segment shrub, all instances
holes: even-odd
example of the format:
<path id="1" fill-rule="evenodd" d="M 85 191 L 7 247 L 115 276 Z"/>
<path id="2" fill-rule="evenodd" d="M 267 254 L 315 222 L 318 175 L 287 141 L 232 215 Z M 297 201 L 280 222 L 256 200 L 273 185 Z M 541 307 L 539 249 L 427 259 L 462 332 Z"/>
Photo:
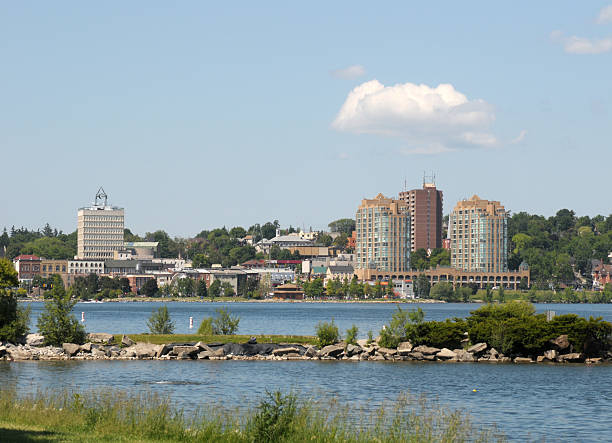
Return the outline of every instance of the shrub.
<path id="1" fill-rule="evenodd" d="M 198 329 L 197 333 L 200 335 L 213 335 L 213 329 L 212 325 L 213 319 L 212 317 L 208 317 L 203 319 Z"/>
<path id="2" fill-rule="evenodd" d="M 174 332 L 175 326 L 174 322 L 172 322 L 166 305 L 163 306 L 158 308 L 157 311 L 153 311 L 151 316 L 147 322 L 149 329 L 152 334 L 171 334 Z"/>
<path id="3" fill-rule="evenodd" d="M 239 316 L 233 316 L 230 311 L 222 308 L 216 309 L 217 315 L 212 321 L 212 330 L 215 335 L 232 335 L 237 332 L 240 320 Z"/>
<path id="4" fill-rule="evenodd" d="M 266 398 L 260 402 L 256 409 L 256 412 L 247 425 L 247 433 L 257 442 L 272 442 L 287 441 L 291 435 L 295 433 L 294 424 L 298 412 L 296 395 L 292 394 L 283 395 L 279 390 L 273 393 L 266 391 Z"/>
<path id="5" fill-rule="evenodd" d="M 14 343 L 29 332 L 29 323 L 30 307 L 24 309 L 18 306 L 17 298 L 11 288 L 18 285 L 18 274 L 8 259 L 0 259 L 0 341 L 9 341 Z"/>
<path id="6" fill-rule="evenodd" d="M 346 337 L 345 341 L 347 345 L 350 344 L 356 344 L 356 340 L 358 332 L 358 328 L 357 326 L 353 324 L 351 328 L 347 329 L 346 333 Z"/>
<path id="7" fill-rule="evenodd" d="M 372 343 L 374 341 L 373 336 L 373 331 L 371 330 L 369 330 L 367 334 L 368 335 L 367 342 L 368 345 Z"/>
<path id="8" fill-rule="evenodd" d="M 322 347 L 333 344 L 339 341 L 339 332 L 338 328 L 332 318 L 331 322 L 319 322 L 316 326 L 316 335 L 318 339 L 318 343 L 320 347 Z"/>
<path id="9" fill-rule="evenodd" d="M 420 307 L 415 311 L 404 311 L 398 304 L 397 310 L 392 316 L 391 321 L 388 326 L 384 326 L 380 333 L 380 346 L 392 348 L 397 347 L 399 343 L 406 340 L 415 341 L 417 332 L 417 326 L 423 322 L 424 317 L 424 313 Z"/>
<path id="10" fill-rule="evenodd" d="M 456 319 L 452 321 L 449 318 L 445 321 L 431 321 L 420 324 L 417 328 L 417 333 L 415 339 L 415 343 L 422 344 L 439 348 L 443 348 L 456 349 L 461 347 L 461 340 L 464 338 L 462 334 L 466 331 L 467 325 L 463 319 Z"/>
<path id="11" fill-rule="evenodd" d="M 71 297 L 73 291 L 66 292 L 60 277 L 54 275 L 53 288 L 49 292 L 52 300 L 45 302 L 44 312 L 40 316 L 37 323 L 38 330 L 45 338 L 45 344 L 59 346 L 66 342 L 80 344 L 84 343 L 86 335 L 84 327 L 71 312 L 77 301 Z"/>

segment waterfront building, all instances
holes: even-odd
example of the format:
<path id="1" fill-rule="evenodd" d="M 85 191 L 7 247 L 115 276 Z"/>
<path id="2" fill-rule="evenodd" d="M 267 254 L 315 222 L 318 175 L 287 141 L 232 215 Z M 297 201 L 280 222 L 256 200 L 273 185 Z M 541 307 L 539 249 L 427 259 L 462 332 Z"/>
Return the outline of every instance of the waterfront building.
<path id="1" fill-rule="evenodd" d="M 465 271 L 486 272 L 506 272 L 508 268 L 507 250 L 508 252 L 507 227 L 508 213 L 499 201 L 491 201 L 480 199 L 476 194 L 468 200 L 458 202 L 449 218 L 449 232 L 451 243 L 451 267 Z"/>
<path id="2" fill-rule="evenodd" d="M 34 255 L 29 255 L 23 254 L 18 256 L 13 259 L 13 263 L 16 271 L 17 271 L 19 281 L 31 281 L 35 276 L 40 275 L 41 258 Z"/>
<path id="3" fill-rule="evenodd" d="M 374 199 L 364 199 L 358 209 L 356 215 L 356 255 L 355 266 L 358 277 L 363 279 L 362 275 L 365 270 L 373 270 L 385 272 L 405 272 L 409 270 L 410 260 L 410 218 L 408 206 L 404 201 L 388 198 L 379 193 Z"/>
<path id="4" fill-rule="evenodd" d="M 96 194 L 94 202 L 91 206 L 78 209 L 77 242 L 77 258 L 93 260 L 98 259 L 104 260 L 114 258 L 114 252 L 124 248 L 124 208 L 107 205 L 107 195 L 101 187 Z"/>
<path id="5" fill-rule="evenodd" d="M 416 189 L 405 191 L 399 193 L 399 199 L 405 202 L 408 207 L 411 221 L 410 242 L 412 252 L 422 248 L 427 250 L 431 250 L 442 247 L 443 209 L 443 192 L 437 189 L 435 183 L 428 183 L 424 180 L 422 189 Z"/>

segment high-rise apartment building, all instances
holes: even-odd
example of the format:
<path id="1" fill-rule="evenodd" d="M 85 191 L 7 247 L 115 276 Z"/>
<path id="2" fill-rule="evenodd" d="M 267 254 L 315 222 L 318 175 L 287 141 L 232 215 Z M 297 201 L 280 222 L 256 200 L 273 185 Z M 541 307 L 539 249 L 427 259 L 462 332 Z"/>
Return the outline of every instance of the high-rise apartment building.
<path id="1" fill-rule="evenodd" d="M 491 201 L 483 200 L 475 195 L 469 199 L 458 202 L 449 219 L 449 229 L 451 244 L 451 267 L 465 271 L 486 272 L 506 272 L 508 268 L 507 251 L 508 247 L 507 238 L 507 224 L 508 214 L 499 201 Z"/>
<path id="2" fill-rule="evenodd" d="M 443 199 L 443 195 L 442 191 L 437 189 L 435 183 L 427 183 L 424 181 L 422 189 L 416 189 L 399 193 L 399 199 L 403 201 L 408 205 L 411 221 L 411 251 L 413 252 L 422 248 L 427 250 L 431 250 L 442 247 L 442 227 L 443 217 L 442 213 Z"/>
<path id="3" fill-rule="evenodd" d="M 102 260 L 113 259 L 114 251 L 123 249 L 124 245 L 124 209 L 122 208 L 107 205 L 107 196 L 101 187 L 96 195 L 94 203 L 89 207 L 83 207 L 78 210 L 78 229 L 77 238 L 78 242 L 77 255 L 76 259 Z"/>
<path id="4" fill-rule="evenodd" d="M 410 217 L 406 203 L 402 201 L 388 198 L 380 194 L 373 199 L 364 199 L 358 209 L 356 215 L 356 269 L 373 269 L 384 272 L 405 272 L 409 270 L 410 258 Z"/>

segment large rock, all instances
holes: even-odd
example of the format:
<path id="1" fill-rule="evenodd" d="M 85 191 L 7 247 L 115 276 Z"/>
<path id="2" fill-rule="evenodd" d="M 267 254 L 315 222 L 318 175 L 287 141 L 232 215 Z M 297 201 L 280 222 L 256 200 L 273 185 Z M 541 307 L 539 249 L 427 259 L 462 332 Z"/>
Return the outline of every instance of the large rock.
<path id="1" fill-rule="evenodd" d="M 152 358 L 156 356 L 160 350 L 160 347 L 165 345 L 158 345 L 147 343 L 138 343 L 130 347 L 126 348 L 121 353 L 127 357 L 135 357 L 140 359 L 145 358 Z"/>
<path id="2" fill-rule="evenodd" d="M 436 355 L 437 358 L 443 360 L 455 359 L 457 357 L 456 353 L 447 348 L 442 348 Z"/>
<path id="3" fill-rule="evenodd" d="M 28 350 L 20 346 L 15 346 L 13 347 L 6 347 L 6 351 L 12 360 L 28 360 L 32 359 L 32 353 Z"/>
<path id="4" fill-rule="evenodd" d="M 406 342 L 401 342 L 397 347 L 398 354 L 403 356 L 408 354 L 412 351 L 413 347 L 412 343 L 408 341 L 404 341 Z"/>
<path id="5" fill-rule="evenodd" d="M 424 355 L 420 352 L 418 351 L 414 351 L 410 353 L 409 356 L 410 357 L 416 360 L 422 360 L 424 359 Z"/>
<path id="6" fill-rule="evenodd" d="M 533 363 L 533 361 L 531 358 L 525 357 L 516 357 L 515 359 L 514 357 L 514 362 L 517 363 L 521 364 L 528 363 Z"/>
<path id="7" fill-rule="evenodd" d="M 197 354 L 197 358 L 200 359 L 209 359 L 215 353 L 212 351 L 202 351 Z"/>
<path id="8" fill-rule="evenodd" d="M 67 355 L 72 356 L 76 355 L 80 350 L 80 345 L 71 343 L 63 343 L 62 347 L 64 351 Z"/>
<path id="9" fill-rule="evenodd" d="M 200 348 L 196 346 L 185 346 L 179 345 L 173 347 L 172 352 L 173 355 L 179 355 L 182 353 L 187 356 L 189 356 L 196 355 L 199 351 L 200 353 Z"/>
<path id="10" fill-rule="evenodd" d="M 340 355 L 344 350 L 343 346 L 337 345 L 329 345 L 322 348 L 319 352 L 319 356 L 326 357 L 336 357 Z"/>
<path id="11" fill-rule="evenodd" d="M 357 345 L 363 348 L 367 347 L 368 345 L 368 339 L 359 339 L 357 340 L 356 341 Z"/>
<path id="12" fill-rule="evenodd" d="M 557 351 L 553 349 L 554 350 L 549 350 L 545 351 L 543 355 L 544 359 L 551 361 L 553 361 L 557 358 L 558 354 L 558 352 Z"/>
<path id="13" fill-rule="evenodd" d="M 474 362 L 475 358 L 473 354 L 465 350 L 461 349 L 456 349 L 454 351 L 457 357 L 456 357 L 459 362 Z"/>
<path id="14" fill-rule="evenodd" d="M 281 356 L 289 354 L 297 354 L 299 357 L 299 349 L 295 347 L 282 347 L 284 348 L 279 348 L 272 351 L 272 355 L 277 356 Z"/>
<path id="15" fill-rule="evenodd" d="M 132 346 L 136 343 L 135 342 L 125 335 L 123 335 L 121 342 L 122 345 L 126 347 Z"/>
<path id="16" fill-rule="evenodd" d="M 570 343 L 568 337 L 568 335 L 564 334 L 565 335 L 561 335 L 554 339 L 549 342 L 553 345 L 553 346 L 555 350 L 559 351 L 563 351 L 569 349 L 570 347 Z"/>
<path id="17" fill-rule="evenodd" d="M 306 350 L 304 354 L 307 357 L 312 358 L 317 356 L 317 350 L 315 347 L 311 346 L 309 346 Z"/>
<path id="18" fill-rule="evenodd" d="M 157 347 L 155 355 L 156 358 L 159 358 L 171 352 L 173 348 L 171 345 L 163 344 L 162 344 Z"/>
<path id="19" fill-rule="evenodd" d="M 485 343 L 477 343 L 467 349 L 467 352 L 477 355 L 483 352 L 487 349 L 487 344 Z"/>
<path id="20" fill-rule="evenodd" d="M 347 345 L 345 352 L 349 357 L 352 356 L 359 354 L 362 352 L 362 348 L 359 346 L 351 344 Z"/>
<path id="21" fill-rule="evenodd" d="M 41 335 L 36 333 L 32 333 L 34 334 L 27 334 L 25 340 L 26 340 L 26 344 L 30 346 L 37 347 L 42 346 L 44 342 L 44 336 Z"/>
<path id="22" fill-rule="evenodd" d="M 397 354 L 397 350 L 395 349 L 381 347 L 376 351 L 382 355 L 389 356 L 393 356 Z"/>
<path id="23" fill-rule="evenodd" d="M 440 350 L 439 348 L 431 347 L 423 345 L 422 345 L 415 347 L 412 352 L 419 352 L 425 356 L 426 355 L 434 355 L 441 351 Z"/>
<path id="24" fill-rule="evenodd" d="M 197 342 L 194 346 L 198 347 L 201 351 L 212 351 L 212 350 L 209 346 L 204 343 L 200 341 L 201 342 Z"/>
<path id="25" fill-rule="evenodd" d="M 568 353 L 570 354 L 561 355 L 562 358 L 564 362 L 571 362 L 575 363 L 582 362 L 584 361 L 584 357 L 583 354 L 579 353 Z"/>
<path id="26" fill-rule="evenodd" d="M 114 340 L 114 336 L 112 334 L 104 333 L 90 333 L 87 337 L 88 341 L 99 344 L 109 344 Z"/>

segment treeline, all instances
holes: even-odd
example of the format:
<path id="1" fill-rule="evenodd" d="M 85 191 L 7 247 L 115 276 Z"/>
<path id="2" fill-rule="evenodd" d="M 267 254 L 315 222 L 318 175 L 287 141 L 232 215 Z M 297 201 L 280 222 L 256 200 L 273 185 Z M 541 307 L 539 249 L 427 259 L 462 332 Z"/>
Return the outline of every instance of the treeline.
<path id="1" fill-rule="evenodd" d="M 74 257 L 77 252 L 77 231 L 70 234 L 65 234 L 60 230 L 54 229 L 47 223 L 42 229 L 32 230 L 23 227 L 19 228 L 12 227 L 9 232 L 5 227 L 0 238 L 0 256 L 5 256 L 10 259 L 22 254 L 32 254 L 50 259 L 69 259 Z"/>
<path id="2" fill-rule="evenodd" d="M 562 209 L 554 216 L 547 218 L 522 212 L 512 215 L 508 222 L 509 254 L 509 268 L 516 271 L 523 260 L 530 266 L 532 284 L 537 288 L 548 289 L 552 286 L 557 287 L 562 284 L 571 285 L 580 282 L 581 286 L 590 287 L 592 283 L 591 276 L 592 260 L 596 259 L 608 264 L 608 255 L 612 250 L 612 214 L 607 217 L 600 215 L 591 218 L 587 216 L 577 217 L 574 211 Z"/>

